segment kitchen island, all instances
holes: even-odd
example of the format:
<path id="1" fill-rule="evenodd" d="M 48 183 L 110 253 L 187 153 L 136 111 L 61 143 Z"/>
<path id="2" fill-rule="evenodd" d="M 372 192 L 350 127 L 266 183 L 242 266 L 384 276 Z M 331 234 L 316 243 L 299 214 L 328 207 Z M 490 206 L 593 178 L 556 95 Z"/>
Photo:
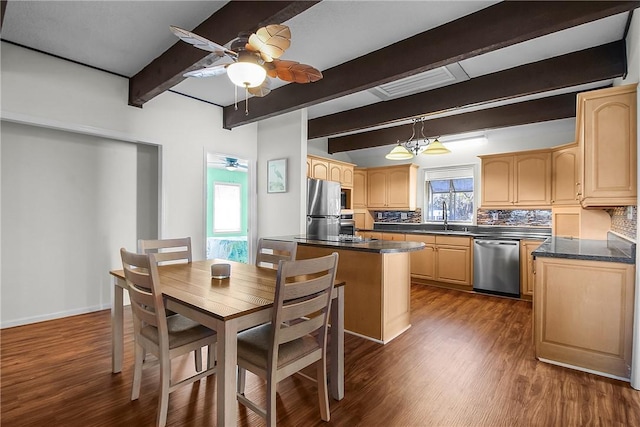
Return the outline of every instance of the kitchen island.
<path id="1" fill-rule="evenodd" d="M 337 279 L 346 282 L 344 303 L 345 331 L 378 342 L 385 344 L 401 334 L 410 327 L 410 252 L 424 249 L 425 245 L 419 242 L 411 242 L 380 240 L 350 241 L 330 241 L 307 239 L 303 236 L 266 237 L 270 240 L 293 241 L 298 242 L 297 259 L 306 259 L 338 252 L 339 256 Z"/>

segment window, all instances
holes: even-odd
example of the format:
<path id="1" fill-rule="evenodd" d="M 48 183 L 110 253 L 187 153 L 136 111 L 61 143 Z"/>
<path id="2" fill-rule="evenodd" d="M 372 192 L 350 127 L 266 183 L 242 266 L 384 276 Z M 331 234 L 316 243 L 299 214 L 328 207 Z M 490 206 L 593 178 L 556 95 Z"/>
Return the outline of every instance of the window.
<path id="1" fill-rule="evenodd" d="M 239 184 L 221 183 L 214 183 L 214 199 L 213 204 L 214 216 L 213 227 L 215 233 L 236 232 L 241 231 L 241 190 Z"/>
<path id="2" fill-rule="evenodd" d="M 425 210 L 424 218 L 425 222 L 438 221 L 444 221 L 444 207 L 446 206 L 447 216 L 448 222 L 472 223 L 474 216 L 474 174 L 473 166 L 459 168 L 427 170 L 425 174 Z"/>

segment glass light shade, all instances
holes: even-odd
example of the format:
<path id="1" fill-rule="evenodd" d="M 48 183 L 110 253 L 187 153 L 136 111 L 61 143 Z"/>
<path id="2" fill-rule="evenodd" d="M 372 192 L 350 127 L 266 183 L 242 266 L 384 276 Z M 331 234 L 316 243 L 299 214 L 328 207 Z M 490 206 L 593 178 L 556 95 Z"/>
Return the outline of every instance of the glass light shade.
<path id="1" fill-rule="evenodd" d="M 393 160 L 403 160 L 410 159 L 414 157 L 414 155 L 401 145 L 396 145 L 385 157 L 386 159 Z"/>
<path id="2" fill-rule="evenodd" d="M 249 62 L 243 61 L 241 62 L 237 62 L 230 64 L 227 68 L 227 73 L 229 78 L 236 86 L 243 87 L 256 87 L 262 84 L 266 77 L 266 70 L 260 65 L 254 62 Z"/>
<path id="3" fill-rule="evenodd" d="M 424 151 L 422 151 L 422 154 L 428 155 L 435 154 L 446 154 L 452 152 L 444 146 L 438 139 L 436 139 L 428 145 Z"/>

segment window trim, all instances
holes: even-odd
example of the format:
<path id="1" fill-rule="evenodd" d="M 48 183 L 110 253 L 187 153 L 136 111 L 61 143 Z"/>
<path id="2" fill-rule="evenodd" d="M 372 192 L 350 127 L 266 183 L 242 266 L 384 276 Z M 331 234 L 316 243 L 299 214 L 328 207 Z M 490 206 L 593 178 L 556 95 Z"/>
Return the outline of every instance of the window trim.
<path id="1" fill-rule="evenodd" d="M 473 197 L 472 216 L 470 221 L 464 221 L 450 220 L 449 222 L 453 224 L 475 225 L 477 220 L 476 212 L 477 212 L 479 200 L 478 173 L 478 165 L 474 164 L 467 164 L 465 165 L 458 165 L 445 167 L 431 168 L 424 168 L 423 196 L 423 201 L 422 205 L 423 213 L 423 223 L 428 224 L 442 224 L 442 220 L 427 220 L 427 215 L 429 211 L 429 204 L 430 200 L 429 193 L 429 181 L 438 180 L 450 180 L 462 178 L 473 178 Z"/>

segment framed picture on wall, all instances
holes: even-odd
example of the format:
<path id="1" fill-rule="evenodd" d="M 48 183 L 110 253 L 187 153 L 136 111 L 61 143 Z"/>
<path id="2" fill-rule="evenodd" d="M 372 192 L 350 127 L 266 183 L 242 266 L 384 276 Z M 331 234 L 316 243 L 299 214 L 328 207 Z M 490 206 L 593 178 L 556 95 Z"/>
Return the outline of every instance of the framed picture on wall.
<path id="1" fill-rule="evenodd" d="M 279 159 L 269 160 L 267 166 L 268 171 L 267 184 L 267 193 L 282 193 L 287 191 L 287 158 L 284 159 Z"/>

